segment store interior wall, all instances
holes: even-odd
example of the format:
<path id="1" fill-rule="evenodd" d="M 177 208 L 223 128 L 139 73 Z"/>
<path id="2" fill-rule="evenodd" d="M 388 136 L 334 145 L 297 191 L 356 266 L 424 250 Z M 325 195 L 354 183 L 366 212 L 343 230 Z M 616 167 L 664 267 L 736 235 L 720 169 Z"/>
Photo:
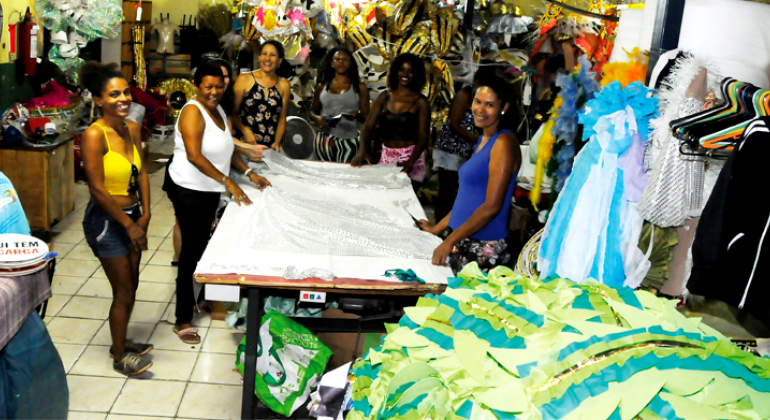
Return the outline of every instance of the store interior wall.
<path id="1" fill-rule="evenodd" d="M 770 88 L 770 23 L 770 5 L 766 4 L 736 0 L 688 0 L 685 5 L 685 12 L 682 25 L 679 47 L 690 51 L 698 55 L 713 59 L 717 70 L 722 75 L 748 82 L 765 89 Z"/>
<path id="2" fill-rule="evenodd" d="M 34 0 L 0 0 L 2 4 L 4 16 L 2 28 L 2 39 L 0 42 L 0 65 L 9 63 L 10 39 L 8 28 L 8 23 L 17 23 L 19 20 L 19 13 L 24 13 L 28 6 L 34 14 Z M 38 38 L 38 45 L 39 53 L 42 53 L 42 33 L 39 31 Z"/>
<path id="3" fill-rule="evenodd" d="M 647 0 L 643 9 L 628 9 L 622 10 L 615 40 L 615 45 L 609 62 L 626 62 L 628 59 L 626 52 L 631 52 L 636 46 L 643 50 L 649 50 L 651 46 L 658 2 L 657 0 Z"/>

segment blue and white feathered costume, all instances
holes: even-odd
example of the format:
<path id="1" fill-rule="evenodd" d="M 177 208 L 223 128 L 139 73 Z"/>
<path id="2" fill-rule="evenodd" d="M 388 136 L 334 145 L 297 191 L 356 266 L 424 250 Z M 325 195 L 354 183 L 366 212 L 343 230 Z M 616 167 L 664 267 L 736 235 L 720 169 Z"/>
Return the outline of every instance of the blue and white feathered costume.
<path id="1" fill-rule="evenodd" d="M 650 265 L 637 245 L 643 221 L 637 209 L 637 205 L 645 181 L 642 167 L 644 144 L 649 134 L 648 121 L 657 116 L 657 98 L 648 98 L 649 89 L 639 82 L 629 84 L 624 90 L 617 81 L 608 85 L 587 103 L 578 120 L 584 125 L 583 140 L 591 138 L 575 159 L 575 165 L 549 217 L 541 246 L 538 263 L 541 278 L 561 277 L 580 282 L 588 278 L 593 278 L 611 286 L 639 286 Z"/>

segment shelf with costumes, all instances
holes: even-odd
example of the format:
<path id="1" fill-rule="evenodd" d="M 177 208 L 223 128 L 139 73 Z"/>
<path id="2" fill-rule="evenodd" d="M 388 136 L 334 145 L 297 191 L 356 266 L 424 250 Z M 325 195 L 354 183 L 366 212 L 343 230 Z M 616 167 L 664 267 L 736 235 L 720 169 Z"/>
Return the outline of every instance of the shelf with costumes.
<path id="1" fill-rule="evenodd" d="M 639 111 L 635 110 L 639 138 L 644 141 L 643 147 L 631 147 L 615 159 L 604 150 L 599 156 L 608 175 L 596 178 L 596 167 L 586 173 L 583 163 L 591 152 L 591 140 L 579 154 L 549 215 L 545 230 L 526 245 L 517 264 L 517 271 L 528 275 L 561 276 L 577 281 L 591 277 L 613 286 L 641 287 L 660 294 L 684 300 L 694 296 L 696 303 L 703 297 L 719 300 L 756 317 L 759 323 L 770 327 L 770 314 L 761 300 L 767 286 L 755 279 L 763 273 L 764 238 L 770 214 L 764 205 L 748 206 L 739 204 L 748 196 L 746 177 L 760 178 L 757 165 L 745 164 L 736 167 L 734 161 L 749 162 L 748 154 L 741 152 L 744 144 L 756 145 L 767 130 L 764 119 L 770 112 L 770 91 L 720 75 L 710 60 L 681 51 L 673 51 L 659 61 L 650 84 L 658 89 L 659 115 L 648 113 L 649 133 L 645 121 L 639 121 Z M 588 102 L 579 117 L 584 126 L 584 139 L 592 132 L 590 114 L 603 107 L 595 101 L 607 93 L 613 81 Z M 608 211 L 605 190 L 611 185 L 615 189 Z M 728 288 L 723 282 L 726 277 L 736 278 Z M 612 139 L 617 141 L 623 130 L 615 129 Z M 541 152 L 554 150 L 541 141 Z M 603 184 L 586 184 L 598 178 Z M 616 172 L 607 168 L 617 164 Z M 703 214 L 708 217 L 706 222 L 700 220 Z M 632 128 L 629 120 L 624 129 Z M 624 91 L 637 84 L 632 82 Z"/>

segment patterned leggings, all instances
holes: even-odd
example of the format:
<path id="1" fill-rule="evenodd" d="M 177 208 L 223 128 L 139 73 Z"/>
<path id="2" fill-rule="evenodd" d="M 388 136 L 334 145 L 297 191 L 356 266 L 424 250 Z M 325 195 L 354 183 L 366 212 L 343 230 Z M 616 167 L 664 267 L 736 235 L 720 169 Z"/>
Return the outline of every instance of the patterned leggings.
<path id="1" fill-rule="evenodd" d="M 315 151 L 316 159 L 322 161 L 350 163 L 358 152 L 359 143 L 357 138 L 348 139 L 336 137 L 320 131 L 316 133 L 315 142 Z"/>

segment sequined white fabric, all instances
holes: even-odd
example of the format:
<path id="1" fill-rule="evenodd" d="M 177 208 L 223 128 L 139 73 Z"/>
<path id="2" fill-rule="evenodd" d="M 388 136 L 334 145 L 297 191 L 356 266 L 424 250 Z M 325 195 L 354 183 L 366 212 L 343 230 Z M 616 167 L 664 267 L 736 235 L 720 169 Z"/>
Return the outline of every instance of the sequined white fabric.
<path id="1" fill-rule="evenodd" d="M 385 211 L 368 205 L 355 205 L 336 202 L 309 200 L 273 187 L 263 191 L 260 199 L 241 213 L 237 225 L 242 227 L 238 240 L 241 246 L 260 251 L 296 254 L 421 259 L 430 261 L 434 250 L 443 242 L 438 237 L 411 227 L 398 226 L 390 221 Z"/>
<path id="2" fill-rule="evenodd" d="M 322 169 L 311 167 L 299 161 L 291 159 L 273 150 L 268 149 L 264 153 L 263 161 L 270 167 L 269 173 L 286 175 L 316 185 L 323 185 L 347 188 L 364 189 L 388 189 L 409 187 L 411 183 L 408 177 L 401 173 L 401 168 L 394 165 L 369 165 L 356 168 L 346 165 L 341 165 L 337 168 L 332 169 L 326 168 Z"/>
<path id="3" fill-rule="evenodd" d="M 661 143 L 654 146 L 660 146 L 661 150 L 652 166 L 652 170 L 648 181 L 639 204 L 639 209 L 644 219 L 660 227 L 670 227 L 681 226 L 693 206 L 700 208 L 703 194 L 703 158 L 686 156 L 682 155 L 679 150 L 681 141 L 668 133 Z M 691 115 L 701 110 L 704 102 L 693 98 L 689 98 L 680 104 L 678 116 L 683 117 Z M 656 134 L 655 138 L 661 138 Z"/>
<path id="4" fill-rule="evenodd" d="M 334 273 L 329 270 L 324 269 L 315 267 L 304 270 L 301 273 L 295 266 L 291 265 L 285 268 L 283 272 L 283 277 L 288 280 L 301 280 L 309 278 L 317 278 L 328 281 L 332 281 L 335 277 Z"/>

